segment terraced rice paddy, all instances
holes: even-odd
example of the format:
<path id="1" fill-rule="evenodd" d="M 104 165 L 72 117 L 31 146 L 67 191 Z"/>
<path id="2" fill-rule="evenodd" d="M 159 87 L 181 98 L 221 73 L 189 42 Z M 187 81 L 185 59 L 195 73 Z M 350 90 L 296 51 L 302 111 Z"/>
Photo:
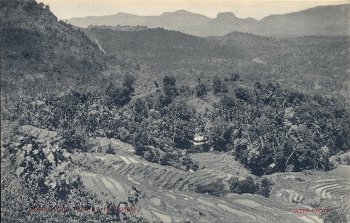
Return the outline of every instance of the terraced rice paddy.
<path id="1" fill-rule="evenodd" d="M 136 215 L 142 216 L 153 222 L 182 222 L 187 219 L 196 222 L 271 222 L 296 223 L 301 222 L 312 223 L 323 223 L 321 213 L 300 213 L 291 211 L 302 208 L 313 209 L 312 202 L 319 202 L 321 208 L 335 209 L 349 212 L 349 181 L 344 175 L 344 171 L 350 171 L 349 166 L 341 166 L 337 169 L 329 172 L 281 173 L 273 174 L 267 177 L 275 182 L 270 198 L 266 198 L 259 195 L 245 194 L 241 195 L 235 194 L 229 194 L 224 197 L 217 197 L 195 193 L 188 188 L 198 183 L 207 184 L 220 178 L 227 179 L 232 176 L 245 177 L 250 174 L 231 157 L 221 159 L 226 155 L 206 153 L 193 155 L 194 160 L 199 160 L 202 168 L 195 172 L 182 171 L 171 167 L 150 163 L 133 154 L 132 149 L 121 150 L 120 147 L 115 155 L 108 155 L 100 153 L 75 155 L 75 160 L 82 163 L 89 163 L 90 169 L 81 171 L 81 175 L 85 186 L 104 200 L 116 202 L 126 200 L 128 195 L 128 191 L 133 185 L 142 191 L 142 198 L 137 205 L 139 209 Z"/>
<path id="2" fill-rule="evenodd" d="M 191 154 L 191 158 L 198 163 L 200 167 L 204 167 L 206 170 L 210 170 L 214 171 L 218 173 L 224 173 L 229 175 L 232 176 L 232 175 L 244 177 L 250 175 L 248 171 L 237 161 L 235 160 L 233 156 L 228 156 L 224 154 L 206 153 L 199 153 L 197 154 Z"/>

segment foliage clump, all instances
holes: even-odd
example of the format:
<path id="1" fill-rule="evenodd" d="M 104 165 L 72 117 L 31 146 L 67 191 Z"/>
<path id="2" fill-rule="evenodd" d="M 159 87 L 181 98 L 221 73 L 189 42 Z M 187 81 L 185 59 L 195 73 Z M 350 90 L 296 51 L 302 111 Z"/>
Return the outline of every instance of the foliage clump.
<path id="1" fill-rule="evenodd" d="M 232 178 L 227 182 L 228 186 L 226 187 L 223 180 L 219 179 L 214 182 L 205 185 L 201 184 L 197 184 L 194 190 L 198 193 L 204 193 L 209 194 L 215 196 L 222 196 L 228 193 L 234 193 L 241 194 L 246 193 L 253 194 L 257 194 L 261 195 L 265 197 L 269 197 L 272 188 L 274 184 L 270 179 L 264 178 L 259 182 L 254 180 L 252 177 L 247 177 L 246 179 Z"/>
<path id="2" fill-rule="evenodd" d="M 200 184 L 196 186 L 195 191 L 195 192 L 205 194 L 209 194 L 213 196 L 217 196 L 218 197 L 223 195 L 227 193 L 226 189 L 225 191 L 225 186 L 221 180 L 216 180 L 218 181 L 212 182 L 206 185 L 202 185 Z"/>

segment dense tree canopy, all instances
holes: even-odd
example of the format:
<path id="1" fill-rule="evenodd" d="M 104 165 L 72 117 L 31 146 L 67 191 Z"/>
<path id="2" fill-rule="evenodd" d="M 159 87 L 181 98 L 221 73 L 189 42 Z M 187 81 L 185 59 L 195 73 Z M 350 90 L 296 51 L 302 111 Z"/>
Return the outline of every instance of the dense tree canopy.
<path id="1" fill-rule="evenodd" d="M 205 113 L 199 113 L 185 101 L 190 97 L 187 93 L 179 95 L 176 83 L 176 78 L 169 76 L 163 77 L 163 89 L 131 101 L 134 87 L 134 79 L 127 75 L 119 87 L 111 83 L 106 88 L 105 93 L 100 93 L 72 91 L 65 96 L 51 95 L 47 98 L 25 98 L 15 101 L 16 110 L 9 113 L 4 112 L 3 116 L 8 119 L 19 119 L 20 123 L 33 125 L 50 129 L 59 130 L 63 136 L 64 146 L 68 149 L 87 150 L 86 138 L 92 136 L 114 137 L 139 147 L 152 146 L 170 154 L 175 151 L 184 150 L 191 152 L 200 150 L 193 149 L 193 139 L 197 129 L 201 126 L 201 131 L 205 133 L 208 140 L 205 144 L 207 148 L 234 154 L 239 161 L 257 175 L 289 170 L 294 171 L 301 171 L 305 169 L 319 169 L 328 170 L 332 168 L 329 157 L 349 148 L 349 131 L 350 121 L 349 114 L 344 104 L 334 98 L 317 95 L 309 95 L 296 91 L 284 89 L 278 84 L 256 82 L 253 86 L 244 85 L 241 81 L 222 91 L 221 78 L 215 77 L 213 81 L 218 86 L 217 90 L 213 87 L 213 94 L 220 89 L 219 102 L 215 104 L 212 109 L 207 109 Z M 172 166 L 174 162 L 161 162 Z M 160 156 L 160 153 L 155 153 L 151 156 Z"/>

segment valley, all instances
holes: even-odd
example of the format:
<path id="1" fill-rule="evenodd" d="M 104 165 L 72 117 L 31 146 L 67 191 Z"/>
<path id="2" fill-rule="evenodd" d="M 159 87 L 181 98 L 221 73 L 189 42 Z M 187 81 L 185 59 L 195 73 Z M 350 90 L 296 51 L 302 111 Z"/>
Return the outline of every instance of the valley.
<path id="1" fill-rule="evenodd" d="M 350 39 L 348 29 L 349 4 L 314 7 L 306 10 L 279 15 L 271 15 L 260 20 L 239 18 L 230 12 L 220 12 L 215 19 L 183 10 L 163 13 L 159 16 L 137 16 L 125 13 L 109 16 L 77 18 L 66 21 L 57 18 L 48 5 L 34 0 L 4 0 L 0 2 L 1 92 L 1 221 L 31 223 L 94 222 L 183 223 L 206 222 L 243 223 L 345 223 L 350 221 L 350 79 Z"/>

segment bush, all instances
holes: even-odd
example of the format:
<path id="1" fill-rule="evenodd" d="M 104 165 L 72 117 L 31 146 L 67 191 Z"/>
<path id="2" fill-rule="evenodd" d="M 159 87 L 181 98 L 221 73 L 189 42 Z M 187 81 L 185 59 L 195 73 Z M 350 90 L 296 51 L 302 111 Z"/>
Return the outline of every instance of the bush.
<path id="1" fill-rule="evenodd" d="M 244 193 L 249 193 L 254 194 L 257 192 L 258 186 L 259 185 L 256 185 L 253 178 L 252 177 L 248 177 L 247 179 L 241 181 L 237 178 L 234 178 L 230 180 L 230 192 L 235 193 L 241 194 Z"/>
<path id="2" fill-rule="evenodd" d="M 206 85 L 202 82 L 200 82 L 196 87 L 196 96 L 198 97 L 202 97 L 206 95 L 208 90 L 207 89 Z"/>
<path id="3" fill-rule="evenodd" d="M 240 87 L 236 89 L 235 90 L 236 97 L 244 101 L 249 101 L 251 97 L 251 94 L 247 88 Z"/>
<path id="4" fill-rule="evenodd" d="M 157 163 L 161 165 L 166 165 L 173 166 L 179 169 L 186 170 L 191 170 L 195 171 L 199 169 L 199 167 L 197 163 L 193 162 L 191 158 L 186 155 L 185 156 L 175 151 L 170 151 L 166 152 L 152 146 L 137 146 L 135 149 L 135 153 L 148 161 L 153 163 Z"/>
<path id="5" fill-rule="evenodd" d="M 216 76 L 213 79 L 213 88 L 214 94 L 223 93 L 227 93 L 227 87 L 225 83 L 224 83 L 220 77 Z"/>
<path id="6" fill-rule="evenodd" d="M 116 154 L 114 149 L 112 148 L 111 144 L 109 144 L 107 149 L 106 152 L 108 154 L 116 155 L 114 154 Z"/>
<path id="7" fill-rule="evenodd" d="M 205 185 L 197 185 L 195 189 L 195 192 L 204 194 L 205 193 L 218 197 L 223 195 L 227 193 L 227 192 L 224 185 L 222 181 L 218 179 L 216 182 L 213 182 L 209 184 Z"/>
<path id="8" fill-rule="evenodd" d="M 229 181 L 230 187 L 230 192 L 235 193 L 242 194 L 244 193 L 257 194 L 261 195 L 265 197 L 269 197 L 270 196 L 270 192 L 274 183 L 268 179 L 266 178 L 262 179 L 260 183 L 255 183 L 254 179 L 251 177 L 247 177 L 249 178 L 240 181 L 238 178 L 233 178 Z"/>
<path id="9" fill-rule="evenodd" d="M 225 108 L 230 108 L 235 106 L 236 102 L 235 98 L 228 96 L 223 96 L 225 97 L 221 99 L 220 104 Z"/>
<path id="10" fill-rule="evenodd" d="M 264 178 L 261 182 L 258 189 L 256 193 L 263 196 L 267 198 L 270 196 L 270 192 L 274 184 L 274 183 L 266 178 Z"/>
<path id="11" fill-rule="evenodd" d="M 107 101 L 107 105 L 111 108 L 115 106 L 120 107 L 121 107 L 127 104 L 131 99 L 131 94 L 133 93 L 133 89 L 129 89 L 131 88 L 124 86 L 120 87 L 117 87 L 113 84 L 111 84 L 107 87 L 106 91 Z"/>
<path id="12" fill-rule="evenodd" d="M 179 90 L 179 94 L 180 94 L 185 97 L 188 97 L 194 94 L 195 93 L 194 89 L 187 85 L 184 85 L 180 87 Z"/>
<path id="13" fill-rule="evenodd" d="M 88 137 L 85 132 L 75 130 L 75 129 L 67 127 L 69 128 L 62 131 L 62 139 L 63 141 L 61 146 L 71 152 L 77 151 L 81 151 L 84 152 L 88 151 L 89 147 L 87 140 L 88 140 Z"/>

